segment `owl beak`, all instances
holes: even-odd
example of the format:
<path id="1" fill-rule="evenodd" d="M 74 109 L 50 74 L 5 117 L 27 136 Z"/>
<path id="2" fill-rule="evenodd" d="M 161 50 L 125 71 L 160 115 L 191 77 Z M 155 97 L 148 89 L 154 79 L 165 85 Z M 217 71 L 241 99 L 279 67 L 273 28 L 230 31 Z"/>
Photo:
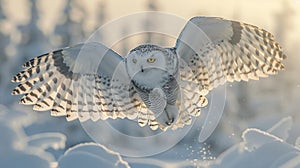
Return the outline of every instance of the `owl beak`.
<path id="1" fill-rule="evenodd" d="M 144 72 L 144 69 L 142 65 L 141 68 L 141 72 Z"/>

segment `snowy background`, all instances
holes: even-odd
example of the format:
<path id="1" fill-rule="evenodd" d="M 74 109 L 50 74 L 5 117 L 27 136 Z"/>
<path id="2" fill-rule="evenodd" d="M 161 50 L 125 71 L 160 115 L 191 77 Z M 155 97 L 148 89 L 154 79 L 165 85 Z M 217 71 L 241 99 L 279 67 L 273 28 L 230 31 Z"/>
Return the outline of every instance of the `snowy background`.
<path id="1" fill-rule="evenodd" d="M 300 50 L 300 0 L 267 0 L 263 1 L 255 0 L 227 0 L 223 1 L 215 0 L 204 1 L 142 0 L 127 1 L 113 0 L 92 0 L 88 1 L 72 0 L 0 0 L 0 163 L 0 167 L 84 167 L 113 167 L 228 167 L 300 167 L 300 104 L 300 76 L 299 56 Z M 199 143 L 197 139 L 202 122 L 197 122 L 189 133 L 172 149 L 158 155 L 141 158 L 124 157 L 102 145 L 93 143 L 92 139 L 85 133 L 78 121 L 68 122 L 63 118 L 54 118 L 47 112 L 34 112 L 32 108 L 18 104 L 19 97 L 10 94 L 15 85 L 9 81 L 14 74 L 21 70 L 21 66 L 25 61 L 49 51 L 85 41 L 100 26 L 119 17 L 143 11 L 161 11 L 170 13 L 186 19 L 196 16 L 204 15 L 223 17 L 229 19 L 239 20 L 259 26 L 273 33 L 276 39 L 283 47 L 288 57 L 284 62 L 286 69 L 275 76 L 255 81 L 227 84 L 226 103 L 225 110 L 217 128 L 211 136 L 203 143 Z M 145 34 L 140 36 L 123 39 L 112 48 L 122 55 L 126 54 L 130 49 L 139 44 L 150 42 L 166 46 L 173 46 L 176 39 L 150 34 Z M 142 21 L 140 27 L 158 26 L 161 24 L 154 17 Z M 130 28 L 126 23 L 117 28 L 112 34 L 122 34 L 128 32 Z M 140 130 L 130 129 L 133 133 Z"/>

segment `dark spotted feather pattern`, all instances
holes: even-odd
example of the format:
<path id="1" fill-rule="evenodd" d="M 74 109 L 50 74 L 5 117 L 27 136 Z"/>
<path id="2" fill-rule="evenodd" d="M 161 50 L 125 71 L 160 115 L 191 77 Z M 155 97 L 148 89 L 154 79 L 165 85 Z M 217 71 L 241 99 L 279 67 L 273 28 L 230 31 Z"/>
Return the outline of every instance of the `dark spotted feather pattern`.
<path id="1" fill-rule="evenodd" d="M 180 74 L 183 86 L 182 89 L 186 95 L 184 101 L 188 102 L 183 108 L 190 114 L 198 114 L 202 105 L 207 104 L 207 100 L 204 96 L 212 89 L 226 82 L 241 81 L 247 81 L 250 79 L 257 80 L 262 77 L 266 77 L 275 74 L 280 70 L 284 69 L 283 61 L 286 57 L 280 45 L 274 40 L 274 36 L 265 30 L 249 24 L 212 17 L 193 17 L 187 24 L 177 40 L 176 51 L 180 59 Z M 182 116 L 189 116 L 182 111 Z"/>
<path id="2" fill-rule="evenodd" d="M 275 74 L 284 68 L 282 61 L 286 58 L 281 46 L 274 40 L 274 36 L 265 30 L 252 25 L 234 21 L 226 20 L 221 18 L 207 17 L 196 17 L 191 19 L 182 32 L 177 42 L 177 52 L 182 60 L 186 63 L 193 75 L 189 74 L 182 70 L 182 78 L 187 81 L 198 83 L 201 89 L 210 90 L 227 81 L 231 82 L 236 81 L 247 81 L 251 79 L 257 80 L 261 77 L 266 77 Z M 192 36 L 195 31 L 203 34 L 202 38 L 193 41 L 188 37 Z M 186 50 L 195 50 L 192 52 Z M 197 36 L 193 35 L 195 39 Z"/>
<path id="3" fill-rule="evenodd" d="M 123 64 L 122 57 L 98 43 L 89 43 L 85 44 L 81 44 L 71 47 L 59 50 L 42 55 L 27 62 L 23 66 L 24 70 L 13 77 L 12 82 L 17 82 L 21 83 L 12 91 L 12 95 L 24 95 L 19 102 L 26 105 L 33 105 L 33 110 L 42 111 L 50 110 L 52 116 L 66 116 L 67 120 L 73 120 L 79 118 L 80 121 L 85 121 L 89 119 L 96 121 L 100 119 L 104 120 L 108 118 L 124 118 L 135 119 L 138 115 L 138 110 L 142 104 L 136 96 L 133 86 L 126 80 L 116 78 L 112 78 L 112 72 L 117 65 Z M 102 65 L 109 64 L 112 70 L 104 69 Z"/>

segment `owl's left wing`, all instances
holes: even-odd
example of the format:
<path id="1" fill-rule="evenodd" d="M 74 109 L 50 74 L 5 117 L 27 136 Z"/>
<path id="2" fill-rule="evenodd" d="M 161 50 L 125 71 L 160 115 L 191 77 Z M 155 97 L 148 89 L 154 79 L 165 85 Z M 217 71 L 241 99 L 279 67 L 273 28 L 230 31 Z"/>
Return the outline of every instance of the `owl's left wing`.
<path id="1" fill-rule="evenodd" d="M 181 70 L 183 79 L 189 81 L 197 82 L 201 89 L 208 91 L 227 81 L 231 82 L 252 79 L 256 80 L 260 77 L 267 77 L 268 75 L 275 74 L 284 68 L 282 61 L 286 56 L 283 52 L 281 46 L 274 40 L 274 36 L 270 33 L 264 30 L 252 25 L 235 21 L 227 20 L 215 17 L 193 17 L 186 25 L 182 31 L 177 41 L 176 47 L 176 51 L 182 62 L 187 65 L 191 73 L 186 73 L 186 70 Z"/>
<path id="2" fill-rule="evenodd" d="M 252 25 L 235 21 L 227 20 L 215 17 L 194 17 L 188 21 L 178 38 L 175 48 L 180 60 L 180 67 L 181 89 L 184 93 L 182 97 L 184 100 L 181 104 L 183 105 L 178 122 L 184 124 L 176 124 L 181 127 L 188 121 L 191 116 L 196 116 L 200 114 L 200 107 L 207 105 L 207 100 L 205 96 L 210 90 L 226 82 L 241 81 L 247 81 L 251 79 L 257 80 L 261 77 L 265 77 L 276 73 L 284 68 L 282 62 L 286 57 L 282 50 L 282 47 L 274 40 L 274 36 L 270 33 L 264 30 Z"/>
<path id="3" fill-rule="evenodd" d="M 33 105 L 33 109 L 39 111 L 51 110 L 51 116 L 66 116 L 67 120 L 73 120 L 79 118 L 80 122 L 89 119 L 94 120 L 112 118 L 122 118 L 126 117 L 130 119 L 136 118 L 139 110 L 142 103 L 139 99 L 134 88 L 130 83 L 129 77 L 127 75 L 123 59 L 121 56 L 99 43 L 92 42 L 90 43 L 80 44 L 70 47 L 48 53 L 40 56 L 29 61 L 22 66 L 26 69 L 13 77 L 12 82 L 21 82 L 12 92 L 13 95 L 25 94 L 21 99 L 20 103 L 27 105 Z"/>

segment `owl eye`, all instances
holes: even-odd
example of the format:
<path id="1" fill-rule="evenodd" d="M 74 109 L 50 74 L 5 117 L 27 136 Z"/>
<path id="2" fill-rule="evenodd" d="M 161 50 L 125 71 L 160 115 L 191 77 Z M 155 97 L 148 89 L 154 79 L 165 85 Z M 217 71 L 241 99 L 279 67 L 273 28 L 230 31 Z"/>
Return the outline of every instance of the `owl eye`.
<path id="1" fill-rule="evenodd" d="M 148 58 L 147 61 L 148 63 L 152 63 L 156 61 L 156 59 L 154 58 Z"/>
<path id="2" fill-rule="evenodd" d="M 133 58 L 132 61 L 134 63 L 138 62 L 137 61 L 137 59 Z"/>

